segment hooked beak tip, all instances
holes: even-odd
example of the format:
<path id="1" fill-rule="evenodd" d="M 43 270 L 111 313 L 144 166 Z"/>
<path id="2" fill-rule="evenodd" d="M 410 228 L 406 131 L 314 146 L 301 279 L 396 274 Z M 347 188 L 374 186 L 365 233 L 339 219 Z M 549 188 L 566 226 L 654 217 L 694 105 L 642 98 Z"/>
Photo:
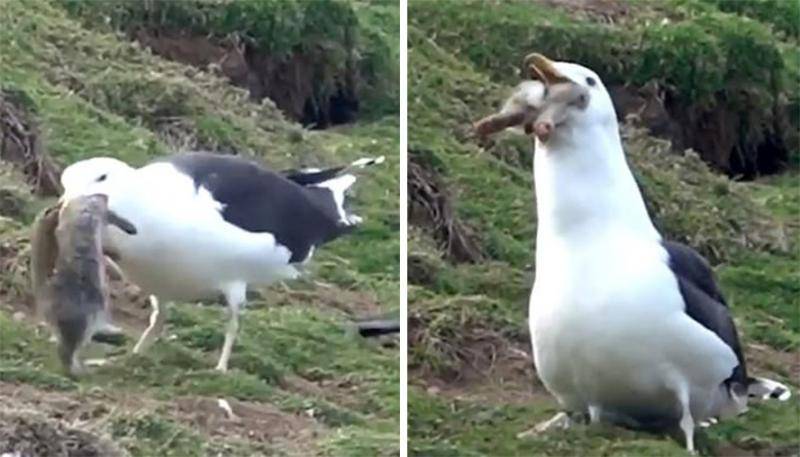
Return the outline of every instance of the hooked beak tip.
<path id="1" fill-rule="evenodd" d="M 530 78 L 541 80 L 545 85 L 549 85 L 569 81 L 569 79 L 560 72 L 555 66 L 555 62 L 554 62 L 543 55 L 538 53 L 531 53 L 526 56 L 524 60 L 524 65 L 530 73 Z"/>

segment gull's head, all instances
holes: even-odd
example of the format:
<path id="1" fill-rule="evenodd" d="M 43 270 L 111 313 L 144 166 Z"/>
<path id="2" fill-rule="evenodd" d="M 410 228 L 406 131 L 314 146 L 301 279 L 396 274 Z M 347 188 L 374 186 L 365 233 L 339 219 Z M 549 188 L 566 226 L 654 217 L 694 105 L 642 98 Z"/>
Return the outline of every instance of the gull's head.
<path id="1" fill-rule="evenodd" d="M 546 89 L 532 130 L 540 142 L 545 144 L 573 131 L 598 126 L 617 129 L 616 115 L 612 101 L 601 79 L 594 71 L 574 63 L 552 61 L 540 54 L 534 53 L 526 57 L 524 63 L 531 77 L 544 83 Z"/>
<path id="2" fill-rule="evenodd" d="M 61 197 L 60 201 L 68 201 L 78 196 L 98 194 L 107 195 L 108 189 L 116 182 L 132 173 L 134 169 L 125 163 L 117 159 L 108 157 L 97 157 L 77 162 L 67 167 L 61 175 L 61 182 L 64 192 Z"/>

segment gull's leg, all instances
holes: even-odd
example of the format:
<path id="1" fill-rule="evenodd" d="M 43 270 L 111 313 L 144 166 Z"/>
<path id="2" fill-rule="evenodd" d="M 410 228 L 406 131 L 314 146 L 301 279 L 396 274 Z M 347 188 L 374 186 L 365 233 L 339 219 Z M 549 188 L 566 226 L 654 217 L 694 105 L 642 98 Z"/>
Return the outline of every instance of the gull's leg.
<path id="1" fill-rule="evenodd" d="M 531 429 L 517 434 L 517 439 L 524 439 L 539 435 L 561 430 L 567 430 L 577 423 L 580 423 L 584 418 L 582 414 L 572 413 L 561 411 L 556 414 L 548 420 L 539 423 Z"/>
<path id="2" fill-rule="evenodd" d="M 147 348 L 159 337 L 163 330 L 166 319 L 166 309 L 161 309 L 158 299 L 154 295 L 150 295 L 149 299 L 152 309 L 149 325 L 140 338 L 133 350 L 133 353 L 140 353 Z"/>
<path id="3" fill-rule="evenodd" d="M 224 293 L 228 308 L 229 316 L 229 321 L 226 330 L 225 339 L 219 361 L 215 369 L 222 372 L 228 371 L 228 365 L 233 346 L 238 332 L 239 324 L 239 313 L 246 300 L 246 283 L 235 283 L 228 286 Z"/>
<path id="4" fill-rule="evenodd" d="M 694 431 L 695 425 L 694 420 L 691 414 L 689 396 L 687 389 L 683 388 L 678 393 L 680 403 L 681 401 L 682 411 L 682 415 L 679 424 L 679 426 L 685 436 L 686 450 L 692 454 L 696 453 L 694 442 Z"/>

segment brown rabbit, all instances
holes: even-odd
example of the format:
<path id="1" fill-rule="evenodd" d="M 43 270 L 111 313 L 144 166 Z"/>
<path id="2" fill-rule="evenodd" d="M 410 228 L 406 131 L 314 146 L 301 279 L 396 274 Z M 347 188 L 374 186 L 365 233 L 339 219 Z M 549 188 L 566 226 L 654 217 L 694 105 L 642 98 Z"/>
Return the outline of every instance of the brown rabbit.
<path id="1" fill-rule="evenodd" d="M 137 233 L 134 226 L 107 209 L 107 197 L 103 195 L 92 195 L 75 198 L 59 207 L 48 208 L 36 223 L 32 239 L 32 253 L 31 260 L 32 282 L 38 310 L 55 329 L 59 343 L 58 353 L 65 370 L 73 376 L 82 372 L 82 364 L 77 355 L 78 350 L 97 332 L 111 327 L 108 312 L 108 289 L 106 275 L 105 256 L 102 246 L 102 232 L 107 223 L 112 223 L 131 235 Z"/>
<path id="2" fill-rule="evenodd" d="M 551 130 L 563 120 L 569 107 L 584 108 L 588 102 L 589 95 L 587 89 L 563 76 L 548 61 L 537 54 L 530 54 L 524 61 L 532 79 L 521 82 L 506 100 L 499 112 L 488 116 L 474 123 L 473 127 L 480 136 L 485 137 L 511 127 L 522 127 L 526 134 L 534 133 L 545 142 Z"/>

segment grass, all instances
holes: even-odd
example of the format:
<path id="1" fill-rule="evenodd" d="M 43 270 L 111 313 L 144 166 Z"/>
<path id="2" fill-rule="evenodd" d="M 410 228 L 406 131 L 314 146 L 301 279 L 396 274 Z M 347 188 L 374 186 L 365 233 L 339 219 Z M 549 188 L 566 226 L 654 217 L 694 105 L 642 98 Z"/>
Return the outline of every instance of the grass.
<path id="1" fill-rule="evenodd" d="M 488 144 L 479 143 L 470 133 L 470 123 L 497 109 L 516 77 L 516 65 L 525 53 L 535 50 L 591 66 L 607 79 L 620 81 L 629 59 L 636 61 L 638 48 L 630 54 L 615 54 L 624 35 L 646 31 L 645 21 L 661 20 L 665 9 L 679 26 L 650 27 L 646 33 L 681 33 L 710 19 L 747 22 L 741 31 L 762 30 L 751 37 L 759 42 L 772 26 L 724 15 L 707 1 L 710 15 L 703 20 L 700 2 L 632 4 L 633 13 L 619 25 L 601 25 L 562 11 L 524 2 L 496 2 L 491 9 L 481 2 L 411 2 L 409 14 L 409 154 L 435 171 L 459 221 L 472 228 L 486 260 L 474 264 L 449 262 L 425 223 L 410 228 L 409 251 L 410 379 L 410 448 L 412 455 L 439 456 L 524 455 L 685 455 L 680 440 L 610 427 L 582 427 L 566 432 L 520 440 L 517 435 L 557 412 L 557 404 L 531 376 L 527 322 L 527 303 L 534 274 L 535 222 L 532 186 L 532 149 L 528 140 L 504 133 Z M 695 153 L 675 154 L 667 143 L 629 125 L 622 128 L 624 147 L 654 221 L 665 237 L 691 244 L 711 260 L 731 306 L 750 359 L 750 369 L 798 387 L 796 379 L 800 309 L 798 265 L 800 261 L 800 177 L 795 170 L 773 178 L 736 183 L 709 168 Z M 726 455 L 743 450 L 760 455 L 792 454 L 800 445 L 799 402 L 794 398 L 788 403 L 755 404 L 749 413 L 700 433 L 698 444 L 702 455 Z M 707 39 L 723 47 L 720 37 L 703 29 L 697 45 Z M 760 84 L 759 78 L 741 75 L 745 84 Z M 667 78 L 678 68 L 663 68 Z M 682 92 L 680 96 L 691 98 L 699 95 Z M 673 57 L 662 56 L 668 67 Z"/>
<path id="2" fill-rule="evenodd" d="M 39 330 L 10 316 L 13 310 L 24 309 L 26 288 L 27 224 L 46 200 L 36 198 L 18 173 L 2 170 L 0 182 L 4 198 L 14 199 L 23 211 L 3 216 L 0 292 L 0 383 L 29 387 L 105 405 L 120 403 L 91 422 L 96 430 L 110 435 L 133 456 L 270 455 L 394 455 L 398 454 L 399 361 L 396 347 L 384 347 L 358 337 L 351 322 L 356 316 L 399 312 L 398 122 L 393 107 L 399 106 L 389 78 L 382 96 L 363 102 L 373 115 L 360 122 L 323 131 L 308 131 L 285 119 L 269 100 L 254 105 L 243 91 L 206 72 L 156 57 L 111 31 L 90 27 L 66 12 L 61 1 L 6 1 L 0 13 L 0 87 L 19 100 L 40 134 L 44 148 L 61 166 L 96 155 L 116 156 L 136 165 L 179 148 L 202 148 L 253 156 L 278 169 L 341 164 L 365 156 L 386 155 L 386 163 L 363 174 L 356 187 L 352 207 L 365 220 L 359 231 L 320 250 L 307 278 L 263 291 L 248 305 L 231 363 L 232 371 L 224 376 L 212 370 L 224 335 L 223 308 L 180 303 L 169 308 L 168 337 L 143 355 L 119 354 L 115 362 L 77 381 L 62 376 L 53 346 Z M 303 439 L 291 440 L 275 437 L 265 440 L 199 428 L 175 412 L 174 401 L 184 397 L 238 400 L 255 405 L 256 410 L 275 408 L 289 420 L 302 422 L 310 431 Z M 396 4 L 387 2 L 333 2 L 368 28 L 366 40 L 388 40 L 397 33 L 390 19 L 399 15 Z M 367 60 L 398 52 L 396 48 L 383 50 L 374 45 Z M 205 2 L 203 8 L 216 9 L 214 2 Z M 130 407 L 119 398 L 135 399 Z"/>

